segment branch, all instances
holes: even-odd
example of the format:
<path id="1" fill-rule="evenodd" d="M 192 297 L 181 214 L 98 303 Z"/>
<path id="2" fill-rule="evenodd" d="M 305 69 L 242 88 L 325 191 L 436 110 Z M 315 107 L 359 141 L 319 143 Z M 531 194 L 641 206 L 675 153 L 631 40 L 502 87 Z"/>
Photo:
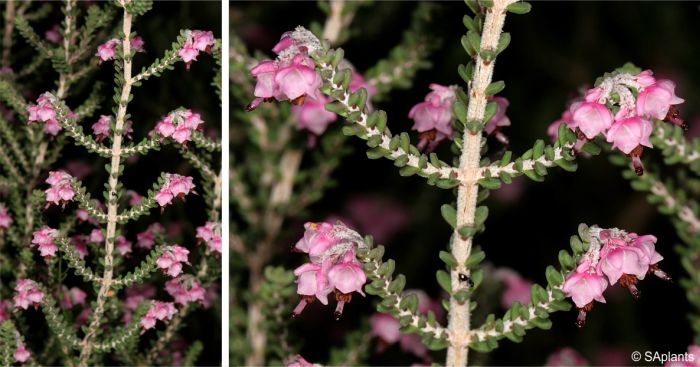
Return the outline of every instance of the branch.
<path id="1" fill-rule="evenodd" d="M 687 165 L 689 169 L 700 176 L 700 139 L 696 138 L 688 141 L 683 135 L 683 129 L 674 125 L 657 121 L 651 140 L 654 146 L 660 147 L 665 159 L 665 163 L 669 165 L 680 163 Z"/>
<path id="2" fill-rule="evenodd" d="M 393 137 L 386 127 L 387 120 L 385 111 L 375 111 L 368 115 L 367 96 L 367 91 L 363 88 L 354 93 L 349 93 L 348 89 L 351 73 L 348 69 L 337 71 L 338 64 L 343 58 L 343 49 L 331 50 L 324 56 L 320 57 L 317 61 L 325 85 L 329 90 L 323 92 L 337 102 L 325 106 L 327 110 L 337 113 L 346 118 L 346 120 L 354 125 L 344 127 L 343 132 L 347 135 L 356 135 L 362 139 L 366 140 L 369 147 L 368 157 L 373 159 L 383 157 L 394 160 L 395 165 L 402 168 L 400 173 L 407 176 L 414 174 L 429 178 L 429 183 L 437 183 L 439 187 L 450 188 L 456 186 L 461 177 L 458 170 L 437 159 L 437 155 L 431 154 L 430 159 L 425 154 L 421 154 L 415 146 L 411 145 L 408 134 L 404 133 Z"/>
<path id="3" fill-rule="evenodd" d="M 367 293 L 379 296 L 382 300 L 377 306 L 377 311 L 384 313 L 390 313 L 400 321 L 402 332 L 407 333 L 416 333 L 428 341 L 426 345 L 431 349 L 444 349 L 449 344 L 451 337 L 446 329 L 438 324 L 433 313 L 429 312 L 427 317 L 418 313 L 417 308 L 418 299 L 414 293 L 402 293 L 406 281 L 404 275 L 400 274 L 393 278 L 394 260 L 383 261 L 384 249 L 383 245 L 372 248 L 371 237 L 365 240 L 371 250 L 358 251 L 358 258 L 364 265 L 365 272 L 371 282 L 364 287 Z"/>

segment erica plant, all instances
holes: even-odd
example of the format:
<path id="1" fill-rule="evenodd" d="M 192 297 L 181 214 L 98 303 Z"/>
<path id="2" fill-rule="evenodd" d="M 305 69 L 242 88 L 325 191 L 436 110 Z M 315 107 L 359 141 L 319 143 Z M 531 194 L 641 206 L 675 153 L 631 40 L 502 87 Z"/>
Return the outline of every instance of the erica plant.
<path id="1" fill-rule="evenodd" d="M 378 313 L 370 317 L 371 335 L 379 338 L 378 352 L 392 343 L 430 363 L 436 354 L 426 350 L 446 350 L 445 365 L 463 366 L 469 363 L 469 349 L 486 353 L 498 348 L 501 339 L 520 342 L 530 328 L 551 329 L 550 313 L 577 308 L 570 325 L 581 327 L 614 297 L 606 297 L 619 286 L 638 299 L 649 278 L 672 279 L 663 269 L 673 240 L 585 223 L 571 229 L 570 249 L 559 249 L 558 264 L 544 268 L 546 283 L 539 285 L 519 278 L 516 273 L 481 264 L 487 256 L 473 241 L 484 230 L 490 210 L 485 201 L 490 192 L 508 189 L 520 175 L 541 183 L 553 168 L 575 173 L 578 162 L 604 152 L 630 182 L 633 189 L 648 192 L 649 201 L 669 216 L 684 244 L 676 247 L 688 275 L 679 283 L 688 290 L 688 301 L 697 308 L 697 266 L 700 226 L 698 201 L 683 187 L 684 177 L 699 174 L 700 142 L 684 138 L 683 99 L 676 94 L 675 83 L 628 63 L 597 79 L 567 106 L 566 111 L 549 129 L 550 143 L 541 138 L 518 156 L 509 150 L 508 126 L 517 124 L 518 117 L 507 115 L 508 106 L 519 102 L 499 96 L 506 82 L 493 79 L 497 59 L 518 36 L 503 32 L 506 16 L 529 13 L 530 4 L 514 0 L 465 1 L 470 13 L 462 19 L 467 31 L 461 39 L 465 57 L 450 85 L 431 83 L 424 99 L 405 112 L 417 134 L 417 142 L 381 109 L 382 96 L 397 75 L 405 87 L 417 65 L 427 66 L 407 50 L 425 59 L 420 37 L 404 37 L 415 45 L 395 51 L 399 58 L 384 60 L 363 74 L 352 65 L 353 56 L 336 47 L 344 38 L 332 29 L 348 30 L 359 4 L 336 1 L 320 4 L 328 16 L 325 26 L 297 27 L 282 34 L 271 59 L 252 60 L 235 36 L 232 48 L 232 99 L 241 108 L 233 113 L 235 123 L 243 122 L 244 132 L 232 135 L 234 145 L 231 171 L 234 218 L 231 230 L 234 268 L 232 310 L 239 310 L 231 329 L 232 360 L 252 364 L 281 361 L 291 365 L 311 365 L 299 352 L 298 340 L 309 336 L 290 337 L 296 327 L 286 319 L 313 312 L 310 318 L 323 318 L 324 305 L 335 319 L 341 319 L 357 298 L 373 296 Z M 368 158 L 391 160 L 401 176 L 421 176 L 428 184 L 454 193 L 455 200 L 436 209 L 452 229 L 449 245 L 430 243 L 430 249 L 445 265 L 434 277 L 446 296 L 440 305 L 421 291 L 404 289 L 412 281 L 396 271 L 396 262 L 384 258 L 384 247 L 340 221 L 312 220 L 305 224 L 302 239 L 293 237 L 302 223 L 290 220 L 288 234 L 283 224 L 319 196 L 347 142 L 336 134 L 335 121 L 342 121 L 342 134 L 366 140 Z M 346 333 L 346 347 L 330 351 L 330 364 L 363 364 L 368 353 L 367 323 L 361 323 L 358 331 Z M 494 280 L 506 283 L 507 310 L 501 315 L 479 310 L 480 291 L 489 292 Z M 297 264 L 293 272 L 277 267 L 263 267 L 286 250 L 284 244 L 293 244 L 293 253 L 280 262 Z M 448 144 L 453 155 L 439 157 L 434 150 Z M 698 343 L 697 314 L 689 316 Z M 545 224 L 528 229 L 535 232 L 546 229 Z M 487 142 L 498 148 L 489 154 Z M 485 317 L 472 317 L 482 311 Z"/>
<path id="2" fill-rule="evenodd" d="M 152 95 L 148 103 L 154 111 L 170 111 L 158 119 L 140 111 L 132 115 L 130 108 L 135 98 L 150 98 L 136 92 L 142 85 L 155 84 L 163 73 L 186 74 L 192 63 L 211 57 L 212 70 L 197 77 L 196 82 L 209 89 L 209 99 L 220 93 L 220 44 L 211 31 L 186 29 L 171 35 L 171 48 L 161 51 L 148 48 L 153 35 L 136 33 L 138 23 L 152 7 L 152 1 L 120 1 L 88 5 L 69 0 L 61 4 L 61 21 L 40 37 L 38 29 L 53 23 L 54 3 L 5 2 L 3 50 L 3 74 L 0 81 L 2 188 L 2 231 L 0 242 L 0 363 L 4 365 L 37 364 L 81 366 L 103 364 L 195 364 L 203 347 L 202 341 L 183 337 L 180 330 L 191 311 L 204 307 L 216 319 L 221 247 L 221 144 L 214 137 L 219 123 L 216 111 L 199 111 L 193 106 L 179 107 Z M 113 72 L 114 88 L 105 88 L 98 75 Z M 171 157 L 176 164 L 165 164 L 162 157 Z M 96 162 L 95 169 L 81 162 Z M 129 170 L 139 171 L 136 180 Z M 114 90 L 112 99 L 104 92 Z M 187 199 L 188 211 L 181 209 Z"/>

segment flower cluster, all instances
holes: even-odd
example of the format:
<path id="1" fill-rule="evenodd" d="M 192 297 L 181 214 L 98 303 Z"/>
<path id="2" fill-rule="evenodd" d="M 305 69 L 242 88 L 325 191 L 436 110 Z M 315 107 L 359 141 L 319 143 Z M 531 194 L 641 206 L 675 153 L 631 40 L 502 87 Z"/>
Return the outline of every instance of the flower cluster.
<path id="1" fill-rule="evenodd" d="M 149 250 L 155 244 L 155 240 L 158 235 L 163 234 L 165 230 L 161 224 L 156 222 L 152 224 L 144 231 L 137 234 L 137 241 L 136 246 L 139 248 Z"/>
<path id="2" fill-rule="evenodd" d="M 159 121 L 155 127 L 154 132 L 165 138 L 169 137 L 180 144 L 185 144 L 191 139 L 192 131 L 201 130 L 200 125 L 204 123 L 199 113 L 194 113 L 189 109 L 179 109 L 172 112 Z"/>
<path id="3" fill-rule="evenodd" d="M 205 289 L 201 287 L 194 277 L 188 275 L 185 275 L 172 279 L 165 283 L 165 289 L 174 299 L 175 303 L 185 306 L 189 302 L 204 302 L 205 293 Z"/>
<path id="4" fill-rule="evenodd" d="M 553 123 L 549 131 L 553 131 L 562 123 L 577 132 L 578 140 L 573 151 L 578 152 L 583 144 L 602 134 L 612 146 L 632 158 L 636 173 L 640 175 L 644 172 L 640 157 L 644 147 L 653 147 L 649 140 L 653 127 L 651 119 L 663 120 L 684 127 L 685 123 L 679 118 L 677 105 L 685 101 L 675 95 L 675 84 L 668 80 L 657 80 L 649 69 L 634 75 L 627 73 L 614 73 L 606 77 L 594 88 L 587 90 L 583 100 L 572 103 L 569 109 L 570 114 L 564 114 L 561 119 Z"/>
<path id="5" fill-rule="evenodd" d="M 3 230 L 8 229 L 9 227 L 12 223 L 12 219 L 8 212 L 7 208 L 3 205 L 0 204 L 0 231 Z"/>
<path id="6" fill-rule="evenodd" d="M 115 242 L 115 248 L 120 255 L 123 256 L 128 256 L 132 251 L 132 242 L 128 240 L 123 236 L 119 235 L 121 236 L 116 237 Z"/>
<path id="7" fill-rule="evenodd" d="M 196 236 L 199 241 L 207 245 L 211 251 L 221 254 L 221 226 L 217 223 L 211 222 L 207 222 L 204 226 L 196 227 Z"/>
<path id="8" fill-rule="evenodd" d="M 94 134 L 96 138 L 95 141 L 99 142 L 110 136 L 109 135 L 110 129 L 110 124 L 112 120 L 112 116 L 108 115 L 101 115 L 98 121 L 94 123 L 91 127 Z"/>
<path id="9" fill-rule="evenodd" d="M 442 141 L 446 139 L 451 139 L 454 131 L 453 126 L 453 105 L 456 99 L 457 86 L 445 86 L 435 83 L 428 85 L 432 91 L 428 93 L 423 101 L 413 106 L 409 112 L 408 117 L 414 121 L 413 129 L 419 133 L 420 140 L 417 147 L 421 150 L 427 147 L 430 152 Z M 495 102 L 497 108 L 495 113 L 483 128 L 488 135 L 494 135 L 498 141 L 505 145 L 509 143 L 508 139 L 500 129 L 511 124 L 506 112 L 509 102 L 504 97 L 489 97 L 489 102 Z"/>
<path id="10" fill-rule="evenodd" d="M 56 136 L 61 129 L 61 127 L 56 119 L 56 114 L 52 104 L 51 103 L 49 95 L 45 93 L 38 97 L 36 104 L 33 104 L 27 107 L 27 112 L 29 113 L 28 122 L 30 124 L 34 122 L 39 122 L 44 123 L 44 129 L 47 134 L 54 136 Z"/>
<path id="11" fill-rule="evenodd" d="M 72 181 L 73 177 L 64 171 L 51 171 L 45 182 L 51 186 L 45 191 L 47 204 L 47 207 L 52 204 L 64 206 L 73 199 L 75 193 L 72 186 Z"/>
<path id="12" fill-rule="evenodd" d="M 184 176 L 177 174 L 166 174 L 165 182 L 159 191 L 155 196 L 155 199 L 161 207 L 164 207 L 171 203 L 174 198 L 184 198 L 189 192 L 194 192 L 194 187 L 193 178 L 189 176 Z"/>
<path id="13" fill-rule="evenodd" d="M 203 31 L 197 30 L 191 31 L 187 30 L 186 35 L 187 39 L 182 48 L 178 51 L 178 55 L 186 64 L 187 69 L 189 69 L 191 63 L 196 60 L 196 58 L 200 52 L 211 53 L 211 49 L 215 44 L 215 40 L 212 31 Z"/>
<path id="14" fill-rule="evenodd" d="M 315 64 L 309 55 L 322 48 L 320 42 L 313 33 L 300 26 L 293 31 L 285 33 L 272 50 L 278 55 L 276 60 L 264 60 L 251 69 L 251 73 L 257 80 L 254 92 L 256 98 L 245 108 L 250 111 L 256 108 L 264 101 L 276 100 L 281 101 L 289 100 L 293 105 L 303 105 L 306 98 L 315 99 L 319 96 L 317 92 L 322 83 L 322 79 L 315 69 Z"/>
<path id="15" fill-rule="evenodd" d="M 181 274 L 183 263 L 189 264 L 188 259 L 189 250 L 178 245 L 171 246 L 168 246 L 160 257 L 156 261 L 157 268 L 161 269 L 165 273 L 174 278 Z"/>
<path id="16" fill-rule="evenodd" d="M 324 305 L 328 304 L 328 295 L 334 291 L 337 303 L 335 314 L 336 320 L 341 317 L 344 305 L 351 301 L 353 291 L 364 295 L 362 288 L 367 279 L 361 264 L 357 259 L 356 254 L 357 250 L 366 246 L 361 236 L 341 223 L 336 224 L 322 223 L 306 223 L 304 236 L 295 244 L 295 249 L 308 254 L 310 262 L 300 266 L 293 272 L 297 277 L 297 293 L 301 296 L 301 300 L 293 312 L 293 316 L 299 315 L 307 304 L 312 303 L 317 299 Z"/>
<path id="17" fill-rule="evenodd" d="M 417 147 L 422 151 L 428 144 L 428 150 L 432 150 L 443 140 L 452 136 L 453 132 L 452 121 L 453 117 L 452 112 L 453 104 L 456 98 L 455 94 L 457 86 L 444 86 L 434 83 L 428 86 L 432 91 L 426 95 L 424 101 L 413 106 L 409 112 L 408 117 L 414 120 L 414 124 L 412 129 L 420 133 L 420 141 Z"/>
<path id="18" fill-rule="evenodd" d="M 655 249 L 656 238 L 651 235 L 640 236 L 634 233 L 628 233 L 617 228 L 609 229 L 602 229 L 594 226 L 589 229 L 589 235 L 591 240 L 589 249 L 581 258 L 576 269 L 567 278 L 563 286 L 563 290 L 567 296 L 571 298 L 579 310 L 577 325 L 581 328 L 585 323 L 586 313 L 592 309 L 594 300 L 605 304 L 603 293 L 609 284 L 614 285 L 619 282 L 622 287 L 627 288 L 636 299 L 640 293 L 636 286 L 638 280 L 643 280 L 647 274 L 652 274 L 664 280 L 670 280 L 669 276 L 664 272 L 660 270 L 658 264 L 663 258 Z"/>
<path id="19" fill-rule="evenodd" d="M 54 238 L 58 235 L 58 231 L 47 226 L 45 226 L 40 229 L 33 232 L 33 237 L 31 243 L 32 247 L 36 246 L 40 252 L 40 255 L 45 258 L 54 257 L 57 251 L 58 251 L 58 247 L 54 243 Z"/>
<path id="20" fill-rule="evenodd" d="M 157 320 L 159 320 L 164 322 L 171 319 L 177 312 L 176 308 L 172 302 L 153 301 L 151 308 L 147 312 L 145 316 L 140 320 L 140 324 L 142 328 L 142 333 L 149 329 L 154 328 Z"/>
<path id="21" fill-rule="evenodd" d="M 15 360 L 20 363 L 24 363 L 29 359 L 30 355 L 29 351 L 27 350 L 25 345 L 21 343 L 18 339 L 17 343 L 17 347 L 15 351 L 14 356 Z"/>
<path id="22" fill-rule="evenodd" d="M 15 308 L 28 309 L 29 306 L 36 308 L 40 305 L 44 297 L 44 293 L 40 289 L 38 285 L 35 281 L 28 279 L 21 279 L 17 281 L 15 289 L 15 294 L 13 298 L 15 306 Z"/>
<path id="23" fill-rule="evenodd" d="M 115 38 L 111 39 L 97 47 L 97 51 L 95 55 L 98 57 L 98 65 L 105 61 L 113 60 L 116 58 L 117 50 L 117 46 L 121 45 L 121 40 Z M 132 52 L 144 52 L 144 41 L 140 36 L 136 36 L 130 40 L 130 44 Z"/>
<path id="24" fill-rule="evenodd" d="M 75 287 L 69 289 L 63 285 L 63 296 L 60 303 L 62 308 L 69 309 L 75 307 L 76 305 L 80 305 L 85 306 L 86 302 L 87 294 L 79 288 Z"/>

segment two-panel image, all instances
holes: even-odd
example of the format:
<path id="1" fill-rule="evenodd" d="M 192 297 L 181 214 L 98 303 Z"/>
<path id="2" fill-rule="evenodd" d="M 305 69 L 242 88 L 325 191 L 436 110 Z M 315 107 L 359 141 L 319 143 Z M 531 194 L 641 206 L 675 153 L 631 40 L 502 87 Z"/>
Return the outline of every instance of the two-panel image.
<path id="1" fill-rule="evenodd" d="M 576 2 L 501 0 L 429 1 L 320 0 L 316 1 L 0 0 L 0 366 L 637 366 L 700 367 L 700 89 L 697 2 Z"/>

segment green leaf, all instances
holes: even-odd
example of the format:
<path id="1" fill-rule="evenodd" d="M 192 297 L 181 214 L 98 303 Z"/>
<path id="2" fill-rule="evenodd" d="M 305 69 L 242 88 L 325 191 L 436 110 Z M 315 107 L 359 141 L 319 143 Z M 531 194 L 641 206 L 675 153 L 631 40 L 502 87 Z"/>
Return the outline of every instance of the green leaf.
<path id="1" fill-rule="evenodd" d="M 485 94 L 488 96 L 492 96 L 497 94 L 502 91 L 505 87 L 505 82 L 503 81 L 497 81 L 488 85 L 488 86 L 485 90 Z"/>
<path id="2" fill-rule="evenodd" d="M 458 263 L 456 259 L 451 253 L 444 251 L 440 251 L 439 253 L 439 257 L 449 268 L 453 268 L 457 267 Z"/>
<path id="3" fill-rule="evenodd" d="M 453 206 L 448 204 L 445 204 L 441 206 L 441 212 L 442 216 L 447 223 L 454 229 L 457 226 L 456 221 L 456 211 Z"/>
<path id="4" fill-rule="evenodd" d="M 507 6 L 507 11 L 508 11 L 515 14 L 525 14 L 529 12 L 530 12 L 531 8 L 531 4 L 530 4 L 526 2 L 517 2 Z"/>
<path id="5" fill-rule="evenodd" d="M 436 273 L 436 278 L 440 286 L 446 291 L 451 294 L 452 292 L 450 275 L 446 272 L 443 270 L 438 270 Z"/>
<path id="6" fill-rule="evenodd" d="M 467 108 L 465 104 L 458 100 L 456 100 L 453 104 L 453 112 L 455 116 L 458 120 L 464 124 L 466 123 L 467 119 Z"/>

